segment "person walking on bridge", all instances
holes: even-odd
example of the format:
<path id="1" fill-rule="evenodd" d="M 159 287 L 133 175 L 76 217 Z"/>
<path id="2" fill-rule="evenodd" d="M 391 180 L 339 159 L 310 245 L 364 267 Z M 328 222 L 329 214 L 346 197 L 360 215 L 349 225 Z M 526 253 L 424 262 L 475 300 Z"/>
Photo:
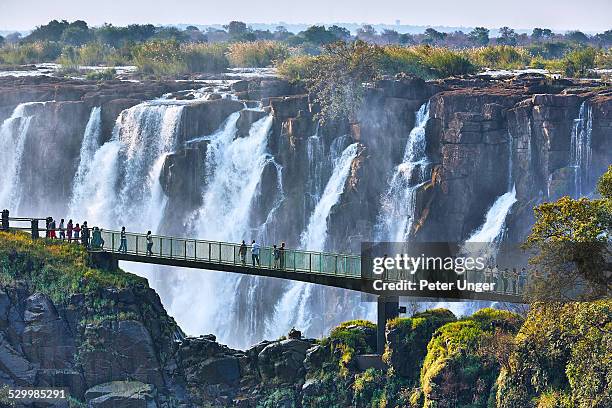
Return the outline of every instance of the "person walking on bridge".
<path id="1" fill-rule="evenodd" d="M 153 255 L 152 251 L 153 245 L 153 240 L 151 231 L 148 231 L 146 236 L 147 246 L 147 256 L 151 256 Z"/>
<path id="2" fill-rule="evenodd" d="M 242 240 L 242 242 L 239 248 L 239 253 L 242 265 L 245 266 L 246 264 L 247 246 L 244 240 Z"/>
<path id="3" fill-rule="evenodd" d="M 260 245 L 254 240 L 252 240 L 252 264 L 254 268 L 256 265 L 255 266 L 256 262 L 258 267 L 259 265 L 260 267 Z"/>
<path id="4" fill-rule="evenodd" d="M 120 233 L 120 243 L 119 252 L 127 253 L 127 240 L 126 235 L 125 226 L 123 226 Z"/>
<path id="5" fill-rule="evenodd" d="M 49 230 L 50 228 L 49 236 L 50 238 L 55 239 L 57 238 L 56 231 L 56 223 L 54 219 L 52 218 L 51 217 L 50 225 Z"/>

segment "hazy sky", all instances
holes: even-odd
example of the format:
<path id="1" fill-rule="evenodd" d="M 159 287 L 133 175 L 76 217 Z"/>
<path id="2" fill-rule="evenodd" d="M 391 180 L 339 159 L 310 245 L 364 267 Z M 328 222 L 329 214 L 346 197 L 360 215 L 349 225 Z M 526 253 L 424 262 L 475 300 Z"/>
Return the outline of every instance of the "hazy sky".
<path id="1" fill-rule="evenodd" d="M 418 25 L 472 26 L 481 25 L 494 28 L 506 25 L 515 28 L 547 27 L 558 30 L 577 29 L 588 31 L 602 31 L 612 28 L 612 0 L 510 0 L 506 1 L 484 0 L 308 0 L 214 0 L 43 0 L 0 0 L 0 30 L 29 29 L 53 19 L 82 19 L 93 25 L 109 22 L 118 25 L 133 23 L 171 24 L 176 23 L 209 24 L 225 23 L 231 20 L 240 20 L 253 23 L 273 23 L 277 22 L 300 23 L 362 22 L 391 24 L 398 20 L 403 24 Z"/>

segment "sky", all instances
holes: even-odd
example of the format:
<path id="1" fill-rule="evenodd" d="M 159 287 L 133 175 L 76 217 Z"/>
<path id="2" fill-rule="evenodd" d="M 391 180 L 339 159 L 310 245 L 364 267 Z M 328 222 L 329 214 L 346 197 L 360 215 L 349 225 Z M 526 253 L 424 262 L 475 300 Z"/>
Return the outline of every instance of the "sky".
<path id="1" fill-rule="evenodd" d="M 174 24 L 221 24 L 233 20 L 240 20 L 249 23 L 347 23 L 394 24 L 398 20 L 404 25 L 469 27 L 482 26 L 493 28 L 508 26 L 518 29 L 530 29 L 534 27 L 543 27 L 561 31 L 577 29 L 590 32 L 601 32 L 612 28 L 612 0 L 510 0 L 506 1 L 484 0 L 365 0 L 234 0 L 228 1 L 186 0 L 0 0 L 0 30 L 28 30 L 54 19 L 85 20 L 91 25 L 100 25 L 106 22 L 116 25 L 125 25 L 133 23 Z"/>

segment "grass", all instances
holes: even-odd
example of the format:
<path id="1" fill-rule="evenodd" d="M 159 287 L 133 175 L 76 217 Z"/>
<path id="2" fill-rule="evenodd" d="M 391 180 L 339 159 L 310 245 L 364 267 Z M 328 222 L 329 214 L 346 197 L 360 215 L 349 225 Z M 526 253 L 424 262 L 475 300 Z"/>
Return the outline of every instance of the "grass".
<path id="1" fill-rule="evenodd" d="M 290 52 L 288 46 L 280 42 L 274 41 L 257 41 L 253 42 L 233 43 L 228 46 L 227 56 L 231 65 L 235 67 L 267 67 L 275 64 L 279 64 L 287 58 Z"/>
<path id="2" fill-rule="evenodd" d="M 28 281 L 33 291 L 40 292 L 47 295 L 55 302 L 65 302 L 73 293 L 92 293 L 101 288 L 111 287 L 122 288 L 135 284 L 147 285 L 146 280 L 131 274 L 120 271 L 108 271 L 90 267 L 88 254 L 82 246 L 56 240 L 39 239 L 34 241 L 25 233 L 0 232 L 0 284 L 5 285 L 11 285 L 23 280 Z"/>

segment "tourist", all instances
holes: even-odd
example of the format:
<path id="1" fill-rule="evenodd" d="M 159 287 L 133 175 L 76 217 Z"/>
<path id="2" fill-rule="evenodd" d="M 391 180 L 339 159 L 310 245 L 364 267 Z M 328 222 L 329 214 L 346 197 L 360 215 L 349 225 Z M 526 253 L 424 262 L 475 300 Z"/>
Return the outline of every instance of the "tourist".
<path id="1" fill-rule="evenodd" d="M 77 244 L 80 239 L 80 236 L 81 228 L 79 224 L 80 223 L 76 223 L 76 224 L 74 228 L 74 239 Z"/>
<path id="2" fill-rule="evenodd" d="M 49 229 L 50 229 L 49 236 L 51 239 L 55 239 L 57 238 L 56 233 L 56 223 L 54 219 L 52 217 L 51 219 Z"/>
<path id="3" fill-rule="evenodd" d="M 252 264 L 254 268 L 256 265 L 255 266 L 256 262 L 258 267 L 259 265 L 260 267 L 260 245 L 254 240 L 252 240 L 252 246 L 251 244 L 252 250 L 251 248 L 252 254 Z"/>
<path id="4" fill-rule="evenodd" d="M 276 244 L 274 244 L 273 247 L 273 258 L 274 262 L 273 264 L 274 269 L 278 269 L 279 265 L 280 255 L 280 250 L 278 249 Z"/>
<path id="5" fill-rule="evenodd" d="M 285 269 L 285 253 L 286 249 L 285 246 L 285 242 L 282 242 L 279 250 L 280 256 L 280 269 Z"/>
<path id="6" fill-rule="evenodd" d="M 523 267 L 519 273 L 519 282 L 518 287 L 519 285 L 519 294 L 522 294 L 524 291 L 527 281 L 527 272 L 525 267 Z"/>
<path id="7" fill-rule="evenodd" d="M 242 240 L 242 242 L 239 248 L 239 250 L 238 252 L 243 266 L 246 265 L 247 246 L 244 240 Z"/>
<path id="8" fill-rule="evenodd" d="M 503 284 L 503 292 L 506 293 L 507 293 L 509 288 L 509 284 L 508 279 L 510 274 L 508 268 L 504 268 L 504 269 L 501 274 L 501 276 Z"/>
<path id="9" fill-rule="evenodd" d="M 69 219 L 67 226 L 67 237 L 69 242 L 72 242 L 72 239 L 74 227 L 72 219 Z"/>
<path id="10" fill-rule="evenodd" d="M 493 282 L 495 285 L 495 291 L 499 292 L 501 291 L 500 286 L 499 272 L 498 265 L 495 265 L 495 266 L 492 271 L 492 274 Z"/>
<path id="11" fill-rule="evenodd" d="M 146 236 L 147 246 L 147 256 L 151 256 L 153 255 L 152 251 L 153 245 L 153 240 L 152 236 L 151 231 L 148 231 Z"/>
<path id="12" fill-rule="evenodd" d="M 104 245 L 104 241 L 101 235 L 101 231 L 100 230 L 97 226 L 93 228 L 93 230 L 91 242 L 91 248 L 95 250 L 102 249 Z"/>
<path id="13" fill-rule="evenodd" d="M 87 224 L 87 220 L 82 223 L 81 230 L 81 243 L 84 247 L 89 248 L 89 229 Z"/>
<path id="14" fill-rule="evenodd" d="M 488 266 L 484 269 L 484 273 L 485 283 L 489 284 L 491 283 L 491 279 L 492 269 L 490 265 L 486 265 Z"/>
<path id="15" fill-rule="evenodd" d="M 511 275 L 512 283 L 512 292 L 517 295 L 518 287 L 519 273 L 516 268 L 513 268 L 512 271 L 512 277 Z"/>
<path id="16" fill-rule="evenodd" d="M 61 219 L 59 226 L 59 235 L 60 239 L 65 240 L 66 237 L 65 232 L 65 223 L 64 219 Z"/>
<path id="17" fill-rule="evenodd" d="M 125 226 L 123 226 L 120 233 L 120 243 L 119 252 L 127 253 L 127 239 L 126 235 Z"/>

